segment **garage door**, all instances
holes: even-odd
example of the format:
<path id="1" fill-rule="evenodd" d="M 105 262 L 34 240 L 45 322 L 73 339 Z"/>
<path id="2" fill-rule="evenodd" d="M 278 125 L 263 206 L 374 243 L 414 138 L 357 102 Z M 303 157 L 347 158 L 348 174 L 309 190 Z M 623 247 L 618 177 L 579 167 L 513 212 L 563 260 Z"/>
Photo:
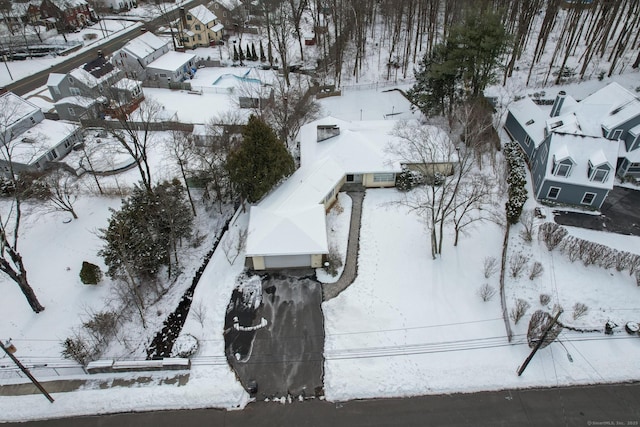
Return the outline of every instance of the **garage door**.
<path id="1" fill-rule="evenodd" d="M 292 255 L 290 256 L 269 256 L 264 258 L 265 262 L 265 267 L 268 269 L 282 268 L 301 267 L 309 267 L 311 264 L 311 255 Z"/>

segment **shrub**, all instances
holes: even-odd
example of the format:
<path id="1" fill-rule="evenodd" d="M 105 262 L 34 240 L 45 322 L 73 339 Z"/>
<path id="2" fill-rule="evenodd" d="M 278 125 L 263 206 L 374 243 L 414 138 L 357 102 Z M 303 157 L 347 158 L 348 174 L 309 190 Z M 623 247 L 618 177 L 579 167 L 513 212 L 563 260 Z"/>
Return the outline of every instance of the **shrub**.
<path id="1" fill-rule="evenodd" d="M 566 229 L 553 222 L 545 222 L 539 226 L 538 238 L 544 242 L 550 252 L 557 247 L 562 241 L 568 233 Z"/>
<path id="2" fill-rule="evenodd" d="M 579 303 L 574 304 L 573 309 L 573 313 L 572 315 L 574 320 L 576 320 L 582 317 L 587 313 L 589 309 L 587 305 L 577 302 Z"/>
<path id="3" fill-rule="evenodd" d="M 326 272 L 334 278 L 338 273 L 338 269 L 343 265 L 342 261 L 341 256 L 338 250 L 335 246 L 331 246 L 328 253 L 323 267 Z"/>
<path id="4" fill-rule="evenodd" d="M 533 228 L 534 224 L 534 213 L 532 210 L 522 211 L 519 222 L 522 224 L 523 228 L 520 232 L 520 236 L 525 242 L 529 243 L 533 240 L 534 230 Z"/>
<path id="5" fill-rule="evenodd" d="M 478 293 L 482 300 L 486 302 L 492 299 L 492 298 L 496 293 L 496 289 L 488 284 L 486 283 L 479 288 Z"/>
<path id="6" fill-rule="evenodd" d="M 76 336 L 67 338 L 62 342 L 63 349 L 61 353 L 64 358 L 70 359 L 74 360 L 82 365 L 86 365 L 93 358 L 93 352 L 91 348 L 84 338 L 77 335 Z"/>
<path id="7" fill-rule="evenodd" d="M 551 300 L 551 299 L 550 295 L 546 294 L 540 294 L 539 299 L 541 305 L 545 306 L 549 304 Z"/>
<path id="8" fill-rule="evenodd" d="M 527 258 L 521 253 L 516 253 L 511 257 L 509 262 L 511 275 L 514 278 L 518 278 L 527 263 Z"/>
<path id="9" fill-rule="evenodd" d="M 491 256 L 484 258 L 484 278 L 488 278 L 494 274 L 498 271 L 498 262 L 496 258 Z"/>
<path id="10" fill-rule="evenodd" d="M 408 170 L 404 170 L 399 174 L 397 175 L 396 182 L 396 188 L 401 191 L 408 191 L 424 183 L 425 182 L 425 178 L 420 172 Z"/>
<path id="11" fill-rule="evenodd" d="M 529 276 L 529 279 L 532 280 L 538 277 L 542 274 L 544 270 L 543 266 L 540 262 L 536 261 L 532 266 Z"/>
<path id="12" fill-rule="evenodd" d="M 94 285 L 100 282 L 102 278 L 102 273 L 100 269 L 97 265 L 90 263 L 86 261 L 83 261 L 81 270 L 79 274 L 81 280 L 83 284 L 89 284 Z"/>
<path id="13" fill-rule="evenodd" d="M 89 320 L 83 323 L 83 327 L 89 332 L 98 344 L 105 344 L 115 334 L 117 325 L 118 316 L 116 312 L 110 311 L 104 311 L 93 314 Z"/>
<path id="14" fill-rule="evenodd" d="M 196 337 L 190 334 L 181 334 L 175 341 L 172 348 L 171 353 L 172 357 L 188 358 L 194 355 L 197 351 L 199 347 L 199 342 Z"/>
<path id="15" fill-rule="evenodd" d="M 507 163 L 507 182 L 509 186 L 508 191 L 508 200 L 505 207 L 507 219 L 510 224 L 517 224 L 528 196 L 526 188 L 526 173 L 524 157 L 518 143 L 511 141 L 505 145 L 504 153 Z"/>
<path id="16" fill-rule="evenodd" d="M 526 301 L 522 299 L 517 299 L 515 305 L 510 312 L 510 316 L 516 325 L 524 315 L 531 305 Z"/>

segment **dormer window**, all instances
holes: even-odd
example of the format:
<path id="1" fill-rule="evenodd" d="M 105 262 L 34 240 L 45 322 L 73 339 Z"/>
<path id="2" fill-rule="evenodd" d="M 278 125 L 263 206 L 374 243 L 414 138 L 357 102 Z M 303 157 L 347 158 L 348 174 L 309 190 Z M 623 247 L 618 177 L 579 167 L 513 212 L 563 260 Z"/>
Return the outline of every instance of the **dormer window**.
<path id="1" fill-rule="evenodd" d="M 550 124 L 550 128 L 553 130 L 563 125 L 563 123 L 562 121 L 558 121 Z"/>
<path id="2" fill-rule="evenodd" d="M 591 180 L 594 181 L 601 182 L 605 182 L 607 178 L 608 174 L 608 171 L 603 169 L 594 169 L 594 170 L 591 176 Z"/>
<path id="3" fill-rule="evenodd" d="M 534 123 L 535 121 L 532 119 L 529 120 L 524 124 L 528 126 Z"/>
<path id="4" fill-rule="evenodd" d="M 561 162 L 554 162 L 554 165 L 552 173 L 556 176 L 568 177 L 570 175 L 573 164 L 570 160 L 566 159 Z"/>

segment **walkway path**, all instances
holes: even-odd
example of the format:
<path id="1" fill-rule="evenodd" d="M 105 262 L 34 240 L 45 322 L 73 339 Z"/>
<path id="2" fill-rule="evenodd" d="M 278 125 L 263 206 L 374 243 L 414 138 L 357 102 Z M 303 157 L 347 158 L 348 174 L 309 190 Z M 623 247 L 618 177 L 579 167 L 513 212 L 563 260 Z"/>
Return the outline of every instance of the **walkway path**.
<path id="1" fill-rule="evenodd" d="M 345 266 L 341 276 L 336 283 L 327 283 L 323 284 L 323 300 L 326 301 L 334 298 L 350 285 L 351 285 L 357 276 L 358 260 L 360 232 L 362 211 L 362 205 L 365 194 L 364 189 L 355 191 L 346 191 L 352 200 L 352 206 L 347 251 Z"/>

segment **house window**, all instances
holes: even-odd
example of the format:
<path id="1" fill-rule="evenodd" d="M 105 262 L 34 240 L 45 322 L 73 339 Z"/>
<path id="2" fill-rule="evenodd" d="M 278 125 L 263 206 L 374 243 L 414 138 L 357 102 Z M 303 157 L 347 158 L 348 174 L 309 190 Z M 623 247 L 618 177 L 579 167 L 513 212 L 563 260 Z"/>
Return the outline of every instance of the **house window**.
<path id="1" fill-rule="evenodd" d="M 556 200 L 558 196 L 561 189 L 557 187 L 550 187 L 547 196 L 547 198 Z"/>
<path id="2" fill-rule="evenodd" d="M 69 148 L 71 144 L 71 141 L 70 140 L 66 140 L 64 144 L 64 148 Z"/>
<path id="3" fill-rule="evenodd" d="M 604 169 L 595 169 L 592 173 L 591 180 L 594 181 L 601 182 L 605 182 L 606 179 L 608 175 L 608 171 Z"/>
<path id="4" fill-rule="evenodd" d="M 70 87 L 69 90 L 72 96 L 80 96 L 81 94 L 80 90 L 76 87 Z"/>
<path id="5" fill-rule="evenodd" d="M 35 120 L 32 116 L 30 117 L 29 117 L 32 124 L 34 125 L 36 124 Z"/>
<path id="6" fill-rule="evenodd" d="M 60 89 L 58 88 L 60 87 L 55 86 L 54 85 L 53 90 L 56 95 L 60 95 L 61 93 Z"/>
<path id="7" fill-rule="evenodd" d="M 595 198 L 596 194 L 594 193 L 589 192 L 585 192 L 585 193 L 582 199 L 581 204 L 586 205 L 591 205 L 593 202 Z"/>
<path id="8" fill-rule="evenodd" d="M 55 160 L 58 156 L 58 155 L 55 149 L 54 149 L 47 153 L 47 159 L 50 161 Z"/>
<path id="9" fill-rule="evenodd" d="M 394 180 L 395 174 L 393 173 L 379 173 L 373 175 L 373 181 L 374 183 L 379 182 L 390 182 Z"/>
<path id="10" fill-rule="evenodd" d="M 629 167 L 634 168 L 640 168 L 640 163 L 631 163 Z"/>
<path id="11" fill-rule="evenodd" d="M 165 78 L 168 76 L 164 73 L 160 73 L 159 76 L 163 78 Z"/>
<path id="12" fill-rule="evenodd" d="M 70 75 L 68 79 L 69 81 L 69 83 L 73 84 L 74 82 L 74 80 Z"/>
<path id="13" fill-rule="evenodd" d="M 326 196 L 324 200 L 324 202 L 325 204 L 329 202 L 331 200 L 335 193 L 335 188 L 332 188 L 332 189 Z"/>
<path id="14" fill-rule="evenodd" d="M 622 136 L 623 130 L 621 129 L 616 129 L 613 133 L 612 139 L 617 140 Z"/>
<path id="15" fill-rule="evenodd" d="M 197 38 L 199 41 L 203 39 L 202 38 L 200 34 L 199 35 L 198 33 Z"/>
<path id="16" fill-rule="evenodd" d="M 353 182 L 354 180 L 354 175 L 352 174 L 347 174 L 346 177 L 346 182 Z"/>
<path id="17" fill-rule="evenodd" d="M 68 107 L 68 111 L 70 115 L 70 116 L 75 117 L 76 115 L 73 107 Z"/>
<path id="18" fill-rule="evenodd" d="M 192 16 L 191 15 L 187 15 L 187 20 L 190 21 L 192 20 Z"/>
<path id="19" fill-rule="evenodd" d="M 571 165 L 569 164 L 561 163 L 557 163 L 554 170 L 553 174 L 557 176 L 568 177 L 570 173 L 571 169 Z"/>
<path id="20" fill-rule="evenodd" d="M 532 140 L 529 135 L 527 135 L 524 140 L 524 142 L 526 146 L 530 146 L 530 145 L 532 142 Z"/>
<path id="21" fill-rule="evenodd" d="M 198 31 L 202 30 L 201 29 L 201 26 L 198 24 L 195 25 L 195 30 Z"/>

